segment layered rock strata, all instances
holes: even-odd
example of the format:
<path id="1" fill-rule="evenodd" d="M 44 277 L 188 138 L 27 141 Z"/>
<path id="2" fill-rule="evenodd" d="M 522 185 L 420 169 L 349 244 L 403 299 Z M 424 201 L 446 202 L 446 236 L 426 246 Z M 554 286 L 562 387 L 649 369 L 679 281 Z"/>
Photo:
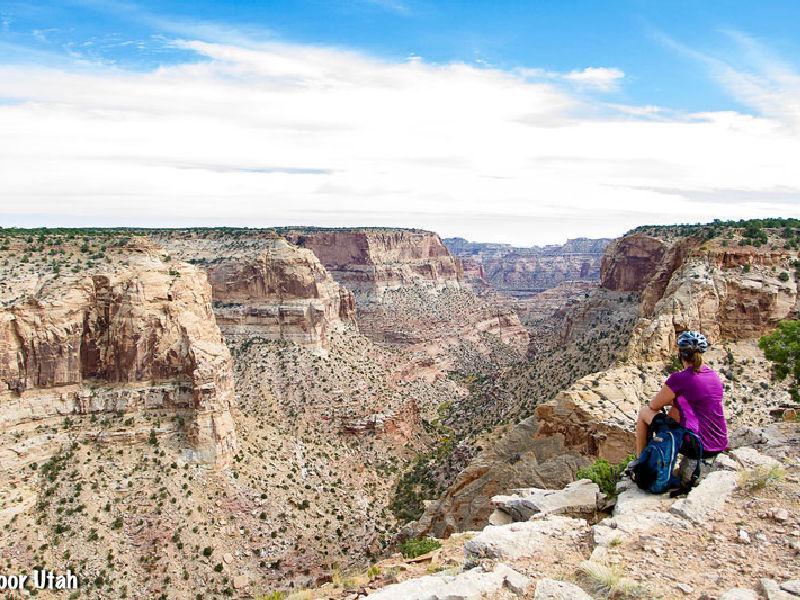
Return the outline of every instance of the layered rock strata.
<path id="1" fill-rule="evenodd" d="M 49 272 L 27 271 L 22 264 L 10 268 L 6 276 L 16 280 L 4 297 L 0 312 L 0 421 L 5 431 L 24 431 L 34 426 L 78 414 L 167 410 L 183 418 L 188 449 L 195 459 L 224 465 L 235 448 L 235 435 L 230 412 L 233 390 L 230 354 L 223 343 L 211 309 L 211 289 L 203 273 L 188 264 L 166 261 L 163 251 L 144 240 L 134 238 L 107 251 L 107 262 L 65 274 L 52 266 Z M 33 446 L 16 455 L 22 460 L 37 453 Z M 24 252 L 23 244 L 15 244 L 7 252 Z"/>
<path id="2" fill-rule="evenodd" d="M 355 298 L 348 290 L 336 283 L 311 251 L 294 246 L 268 231 L 248 231 L 234 237 L 215 231 L 202 233 L 178 232 L 158 236 L 159 241 L 174 255 L 202 267 L 206 272 L 212 288 L 215 316 L 224 334 L 242 337 L 257 335 L 270 339 L 282 339 L 310 347 L 324 347 L 331 328 L 343 323 L 353 323 L 355 313 Z"/>
<path id="3" fill-rule="evenodd" d="M 565 283 L 596 282 L 599 278 L 603 250 L 610 240 L 581 238 L 569 240 L 562 245 L 518 247 L 502 244 L 485 244 L 468 242 L 461 238 L 449 238 L 443 241 L 453 254 L 463 261 L 467 280 L 476 285 L 488 284 L 495 290 L 517 297 L 524 298 Z"/>
<path id="4" fill-rule="evenodd" d="M 290 242 L 313 251 L 335 280 L 354 292 L 358 300 L 359 306 L 380 301 L 386 291 L 414 285 L 437 288 L 459 288 L 463 279 L 463 270 L 460 262 L 450 254 L 437 234 L 428 231 L 397 229 L 365 229 L 328 230 L 302 229 L 280 231 Z"/>
<path id="5" fill-rule="evenodd" d="M 771 408 L 788 405 L 789 399 L 785 386 L 770 382 L 770 367 L 757 347 L 758 338 L 775 327 L 781 319 L 794 318 L 797 313 L 798 288 L 793 265 L 797 258 L 797 252 L 782 247 L 775 241 L 761 248 L 739 245 L 729 238 L 705 240 L 695 237 L 660 238 L 637 233 L 621 239 L 611 245 L 603 262 L 601 285 L 608 290 L 641 292 L 639 317 L 630 338 L 621 364 L 607 371 L 583 378 L 552 400 L 537 407 L 536 414 L 543 431 L 564 435 L 569 446 L 589 455 L 621 461 L 633 447 L 633 427 L 639 407 L 653 397 L 665 380 L 664 363 L 674 356 L 676 336 L 685 329 L 701 330 L 710 339 L 713 348 L 703 358 L 720 372 L 725 383 L 727 417 L 737 423 L 761 423 L 768 419 Z M 758 398 L 756 406 L 746 406 Z"/>

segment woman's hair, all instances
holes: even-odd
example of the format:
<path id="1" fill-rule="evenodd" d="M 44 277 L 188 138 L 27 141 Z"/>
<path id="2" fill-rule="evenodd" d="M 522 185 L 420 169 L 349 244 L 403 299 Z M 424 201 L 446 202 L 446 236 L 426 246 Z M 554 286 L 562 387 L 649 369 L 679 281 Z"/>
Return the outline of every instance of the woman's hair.
<path id="1" fill-rule="evenodd" d="M 694 372 L 698 372 L 703 364 L 702 355 L 699 351 L 690 349 L 680 350 L 680 358 L 686 362 L 690 365 Z"/>

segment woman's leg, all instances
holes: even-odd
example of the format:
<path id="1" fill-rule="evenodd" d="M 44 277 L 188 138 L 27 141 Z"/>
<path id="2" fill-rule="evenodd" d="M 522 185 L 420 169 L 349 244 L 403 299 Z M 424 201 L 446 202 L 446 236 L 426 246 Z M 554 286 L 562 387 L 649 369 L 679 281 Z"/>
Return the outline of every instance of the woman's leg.
<path id="1" fill-rule="evenodd" d="M 657 412 L 647 406 L 643 406 L 638 413 L 636 428 L 636 456 L 639 456 L 646 445 L 647 441 L 647 433 L 648 427 Z"/>

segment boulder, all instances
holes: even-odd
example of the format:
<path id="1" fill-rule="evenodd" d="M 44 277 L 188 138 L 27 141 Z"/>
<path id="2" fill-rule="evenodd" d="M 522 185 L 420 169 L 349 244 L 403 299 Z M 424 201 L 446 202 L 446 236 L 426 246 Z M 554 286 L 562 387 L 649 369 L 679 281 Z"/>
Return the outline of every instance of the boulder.
<path id="1" fill-rule="evenodd" d="M 523 594 L 531 584 L 531 580 L 503 563 L 499 563 L 490 571 L 486 571 L 481 568 L 474 568 L 455 575 L 431 575 L 404 581 L 400 583 L 388 586 L 369 594 L 370 598 L 377 600 L 477 600 L 505 588 L 517 594 Z"/>
<path id="2" fill-rule="evenodd" d="M 587 479 L 582 479 L 571 483 L 561 490 L 553 490 L 534 488 L 518 489 L 516 494 L 509 496 L 496 496 L 492 498 L 492 502 L 495 507 L 511 516 L 514 521 L 526 521 L 536 514 L 558 514 L 570 516 L 588 516 L 594 514 L 597 510 L 597 500 L 600 489 L 597 484 Z"/>
<path id="3" fill-rule="evenodd" d="M 751 446 L 756 444 L 765 443 L 767 439 L 760 429 L 749 426 L 745 426 L 736 429 L 730 434 L 728 447 L 731 449 L 735 449 L 744 446 Z"/>
<path id="4" fill-rule="evenodd" d="M 488 526 L 465 544 L 466 560 L 467 565 L 474 565 L 481 559 L 513 560 L 522 558 L 533 557 L 541 553 L 550 551 L 553 539 L 557 538 L 562 541 L 578 537 L 584 533 L 588 525 L 585 520 L 551 515 L 539 520 L 500 526 Z"/>
<path id="5" fill-rule="evenodd" d="M 733 588 L 723 593 L 719 598 L 719 600 L 758 600 L 758 594 L 754 591 L 750 589 L 740 588 Z"/>
<path id="6" fill-rule="evenodd" d="M 534 600 L 591 600 L 591 596 L 586 593 L 583 589 L 571 583 L 549 579 L 542 579 L 537 582 Z"/>
<path id="7" fill-rule="evenodd" d="M 760 585 L 763 592 L 766 596 L 768 600 L 796 600 L 796 596 L 781 588 L 781 586 L 774 580 L 766 578 L 762 578 L 760 581 Z"/>
<path id="8" fill-rule="evenodd" d="M 736 487 L 738 474 L 731 471 L 715 471 L 702 480 L 698 486 L 691 490 L 686 498 L 677 501 L 670 507 L 670 512 L 697 524 L 705 523 L 709 516 L 720 511 L 728 498 Z"/>
<path id="9" fill-rule="evenodd" d="M 779 461 L 771 457 L 761 453 L 750 447 L 741 447 L 731 451 L 730 454 L 745 468 L 754 468 L 759 467 L 772 468 L 780 465 Z"/>

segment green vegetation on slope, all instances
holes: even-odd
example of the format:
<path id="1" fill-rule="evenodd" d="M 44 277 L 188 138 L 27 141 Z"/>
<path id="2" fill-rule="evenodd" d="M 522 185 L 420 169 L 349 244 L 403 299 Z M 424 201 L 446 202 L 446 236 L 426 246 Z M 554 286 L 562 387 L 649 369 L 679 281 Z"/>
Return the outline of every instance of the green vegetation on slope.
<path id="1" fill-rule="evenodd" d="M 797 388 L 800 378 L 800 321 L 794 320 L 785 320 L 780 322 L 776 330 L 762 337 L 759 341 L 759 346 L 764 352 L 765 357 L 773 363 L 774 373 L 778 380 L 782 381 L 791 376 L 790 392 L 796 401 L 799 396 Z"/>

